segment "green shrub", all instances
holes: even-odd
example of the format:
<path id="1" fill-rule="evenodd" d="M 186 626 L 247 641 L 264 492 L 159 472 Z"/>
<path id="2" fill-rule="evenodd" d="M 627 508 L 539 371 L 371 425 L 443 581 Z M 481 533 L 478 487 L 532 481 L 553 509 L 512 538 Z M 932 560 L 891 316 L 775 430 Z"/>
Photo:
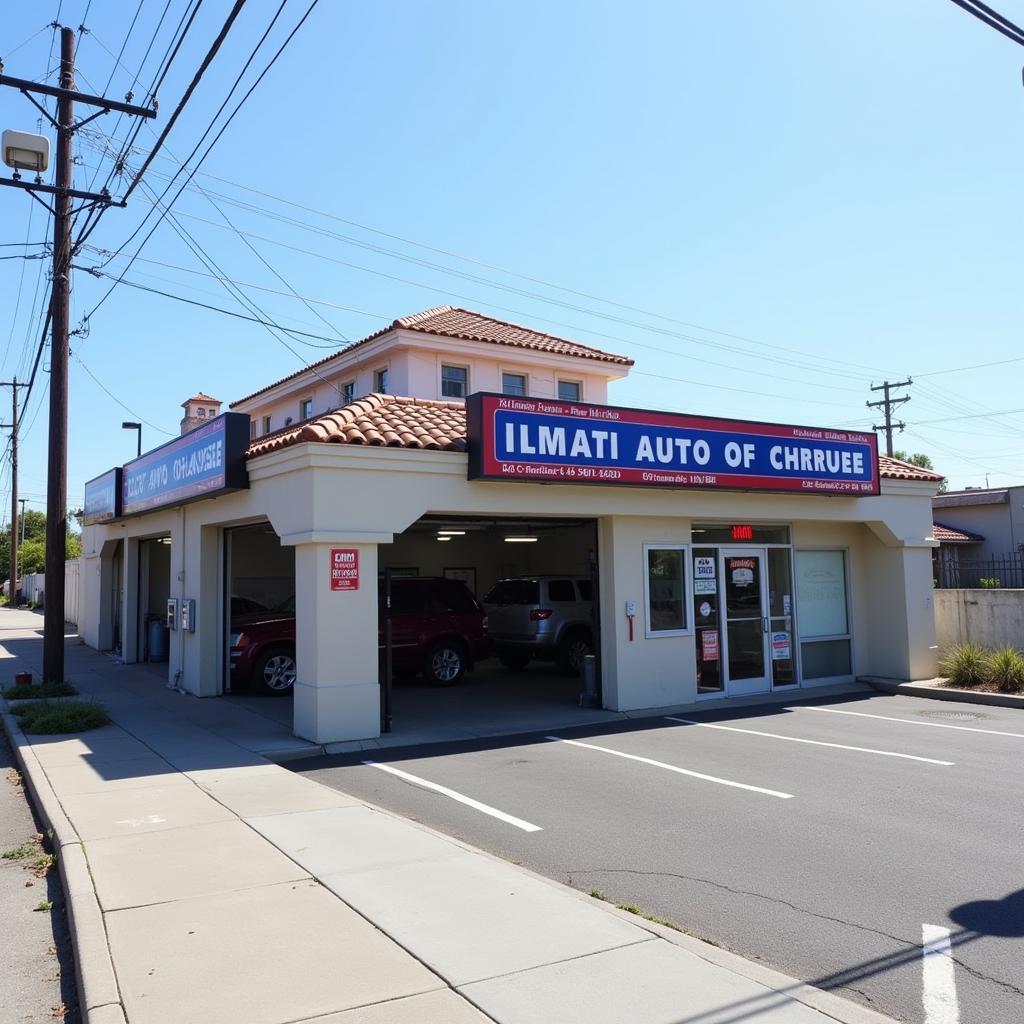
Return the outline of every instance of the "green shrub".
<path id="1" fill-rule="evenodd" d="M 42 700 L 18 705 L 12 709 L 12 714 L 19 719 L 21 727 L 26 733 L 37 734 L 49 734 L 81 732 L 108 724 L 110 720 L 104 708 L 99 703 L 83 701 L 63 701 L 55 704 Z"/>
<path id="2" fill-rule="evenodd" d="M 1001 588 L 1001 578 L 979 578 L 979 584 L 980 588 L 987 589 L 997 589 Z"/>
<path id="3" fill-rule="evenodd" d="M 940 673 L 949 680 L 950 685 L 967 688 L 976 687 L 984 683 L 988 675 L 987 654 L 979 644 L 966 643 L 953 646 L 944 653 L 939 663 Z"/>
<path id="4" fill-rule="evenodd" d="M 985 661 L 986 675 L 989 681 L 996 685 L 1000 691 L 1012 693 L 1024 691 L 1024 656 L 1021 652 L 1009 645 L 1005 645 L 987 654 Z"/>
<path id="5" fill-rule="evenodd" d="M 66 682 L 40 682 L 24 685 L 15 685 L 2 690 L 2 696 L 9 700 L 39 699 L 55 697 L 72 696 L 77 695 L 79 691 L 73 686 Z"/>

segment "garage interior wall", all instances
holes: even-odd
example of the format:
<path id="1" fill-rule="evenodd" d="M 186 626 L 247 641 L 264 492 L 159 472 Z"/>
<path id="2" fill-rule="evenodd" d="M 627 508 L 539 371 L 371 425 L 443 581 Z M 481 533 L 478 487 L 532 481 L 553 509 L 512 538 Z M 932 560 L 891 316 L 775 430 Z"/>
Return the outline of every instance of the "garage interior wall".
<path id="1" fill-rule="evenodd" d="M 540 575 L 559 574 L 590 577 L 589 553 L 597 546 L 591 521 L 581 520 L 580 526 L 536 530 L 539 540 L 535 543 L 506 543 L 503 536 L 523 534 L 513 521 L 485 529 L 474 529 L 472 524 L 466 524 L 466 534 L 445 542 L 436 540 L 436 531 L 410 530 L 398 536 L 393 544 L 379 546 L 380 569 L 417 569 L 420 576 L 443 576 L 445 568 L 476 569 L 476 596 L 482 599 L 498 579 L 535 574 Z"/>
<path id="2" fill-rule="evenodd" d="M 295 591 L 295 548 L 281 545 L 277 535 L 269 523 L 230 529 L 226 532 L 231 545 L 230 560 L 230 593 L 232 597 L 248 598 L 268 608 L 275 608 L 293 596 Z"/>

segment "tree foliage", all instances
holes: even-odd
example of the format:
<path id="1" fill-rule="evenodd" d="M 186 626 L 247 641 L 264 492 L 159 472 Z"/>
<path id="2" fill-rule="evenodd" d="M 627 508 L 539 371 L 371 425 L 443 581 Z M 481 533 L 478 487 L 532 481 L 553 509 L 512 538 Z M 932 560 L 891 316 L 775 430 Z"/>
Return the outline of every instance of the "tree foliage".
<path id="1" fill-rule="evenodd" d="M 930 457 L 924 453 L 917 453 L 909 454 L 904 451 L 898 450 L 893 452 L 893 457 L 923 469 L 935 472 L 937 471 Z M 939 493 L 945 492 L 947 488 L 946 482 L 944 479 L 939 486 Z"/>
<path id="2" fill-rule="evenodd" d="M 41 573 L 45 570 L 46 528 L 46 517 L 44 513 L 27 509 L 23 516 L 18 519 L 19 532 L 24 525 L 24 541 L 19 543 L 19 564 L 20 576 L 35 573 Z M 0 580 L 10 579 L 10 529 L 4 529 L 0 534 Z M 66 557 L 70 559 L 80 557 L 81 553 L 81 535 L 68 530 L 66 545 Z"/>

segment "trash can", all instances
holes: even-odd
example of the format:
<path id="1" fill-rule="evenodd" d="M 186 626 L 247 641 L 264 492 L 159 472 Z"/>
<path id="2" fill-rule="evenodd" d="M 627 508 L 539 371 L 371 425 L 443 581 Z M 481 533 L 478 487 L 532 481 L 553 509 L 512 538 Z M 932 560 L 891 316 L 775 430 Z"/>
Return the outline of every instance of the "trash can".
<path id="1" fill-rule="evenodd" d="M 166 661 L 168 657 L 168 632 L 166 624 L 162 619 L 154 617 L 148 622 L 148 662 L 159 662 Z"/>
<path id="2" fill-rule="evenodd" d="M 597 686 L 597 655 L 589 654 L 583 656 L 581 673 L 583 688 L 579 698 L 580 707 L 598 707 L 599 701 Z"/>

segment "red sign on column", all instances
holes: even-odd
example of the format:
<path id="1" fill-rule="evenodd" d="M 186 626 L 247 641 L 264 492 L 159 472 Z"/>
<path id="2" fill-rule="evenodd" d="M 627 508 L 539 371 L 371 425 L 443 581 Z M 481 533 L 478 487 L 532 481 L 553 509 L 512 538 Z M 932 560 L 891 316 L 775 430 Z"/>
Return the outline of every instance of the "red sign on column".
<path id="1" fill-rule="evenodd" d="M 359 553 L 357 549 L 331 549 L 331 571 L 330 586 L 332 591 L 347 591 L 359 589 Z"/>

